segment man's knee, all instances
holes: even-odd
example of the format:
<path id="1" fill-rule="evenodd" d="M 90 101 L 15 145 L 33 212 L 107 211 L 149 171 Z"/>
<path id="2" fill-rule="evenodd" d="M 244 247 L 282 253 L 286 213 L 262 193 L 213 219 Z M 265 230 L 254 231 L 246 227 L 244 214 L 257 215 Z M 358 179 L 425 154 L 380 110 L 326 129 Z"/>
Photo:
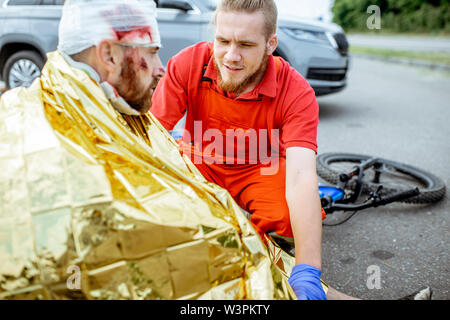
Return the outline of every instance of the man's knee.
<path id="1" fill-rule="evenodd" d="M 255 210 L 251 216 L 251 221 L 261 230 L 265 233 L 275 232 L 277 235 L 287 237 L 293 237 L 292 229 L 290 221 L 289 212 L 288 208 L 283 208 L 283 206 L 273 207 L 271 211 L 266 208 L 263 210 Z"/>

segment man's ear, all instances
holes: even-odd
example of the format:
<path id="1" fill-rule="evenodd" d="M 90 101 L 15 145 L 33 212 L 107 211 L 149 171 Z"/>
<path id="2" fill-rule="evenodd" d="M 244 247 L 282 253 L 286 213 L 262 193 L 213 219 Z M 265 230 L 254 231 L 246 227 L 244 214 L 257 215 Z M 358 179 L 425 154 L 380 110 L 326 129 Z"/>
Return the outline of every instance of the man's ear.
<path id="1" fill-rule="evenodd" d="M 120 53 L 119 49 L 114 45 L 112 41 L 108 40 L 101 40 L 96 47 L 96 52 L 97 60 L 107 72 L 113 73 L 119 67 L 120 67 L 119 63 L 120 61 L 119 57 Z"/>
<path id="2" fill-rule="evenodd" d="M 269 39 L 267 43 L 267 54 L 269 55 L 273 54 L 273 53 L 276 49 L 278 45 L 278 39 L 276 34 L 273 34 Z"/>

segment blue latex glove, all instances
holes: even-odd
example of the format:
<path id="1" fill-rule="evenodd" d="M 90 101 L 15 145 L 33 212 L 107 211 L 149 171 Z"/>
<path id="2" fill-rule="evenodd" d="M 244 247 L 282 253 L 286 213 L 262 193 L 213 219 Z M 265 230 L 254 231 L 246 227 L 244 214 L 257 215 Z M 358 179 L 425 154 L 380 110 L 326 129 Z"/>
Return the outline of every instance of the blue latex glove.
<path id="1" fill-rule="evenodd" d="M 296 294 L 299 300 L 325 300 L 327 299 L 320 280 L 321 272 L 320 270 L 310 265 L 304 264 L 299 264 L 294 267 L 288 281 L 290 285 Z"/>

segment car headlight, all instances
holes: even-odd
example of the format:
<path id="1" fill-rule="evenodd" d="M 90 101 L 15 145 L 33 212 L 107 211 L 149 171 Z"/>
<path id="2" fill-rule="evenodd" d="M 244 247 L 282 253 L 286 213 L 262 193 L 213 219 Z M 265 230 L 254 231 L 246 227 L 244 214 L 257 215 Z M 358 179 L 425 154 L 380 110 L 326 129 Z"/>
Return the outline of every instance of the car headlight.
<path id="1" fill-rule="evenodd" d="M 330 32 L 325 32 L 308 30 L 296 28 L 281 27 L 283 28 L 280 28 L 290 36 L 296 39 L 309 41 L 321 43 L 325 44 L 330 45 L 334 48 L 337 48 L 337 44 L 333 36 Z"/>

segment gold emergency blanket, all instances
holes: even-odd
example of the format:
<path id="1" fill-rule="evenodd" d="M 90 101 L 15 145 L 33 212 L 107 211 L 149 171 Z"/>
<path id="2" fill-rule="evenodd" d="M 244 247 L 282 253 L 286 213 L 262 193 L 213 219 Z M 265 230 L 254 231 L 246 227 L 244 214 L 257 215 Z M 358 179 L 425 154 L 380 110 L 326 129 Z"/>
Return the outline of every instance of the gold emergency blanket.
<path id="1" fill-rule="evenodd" d="M 286 280 L 295 260 L 269 241 L 267 248 L 227 191 L 205 180 L 188 158 L 181 157 L 176 143 L 153 116 L 123 116 L 112 107 L 99 85 L 84 72 L 71 67 L 58 52 L 52 52 L 41 76 L 29 89 L 19 88 L 5 93 L 0 99 L 0 299 L 290 299 L 296 297 Z"/>

